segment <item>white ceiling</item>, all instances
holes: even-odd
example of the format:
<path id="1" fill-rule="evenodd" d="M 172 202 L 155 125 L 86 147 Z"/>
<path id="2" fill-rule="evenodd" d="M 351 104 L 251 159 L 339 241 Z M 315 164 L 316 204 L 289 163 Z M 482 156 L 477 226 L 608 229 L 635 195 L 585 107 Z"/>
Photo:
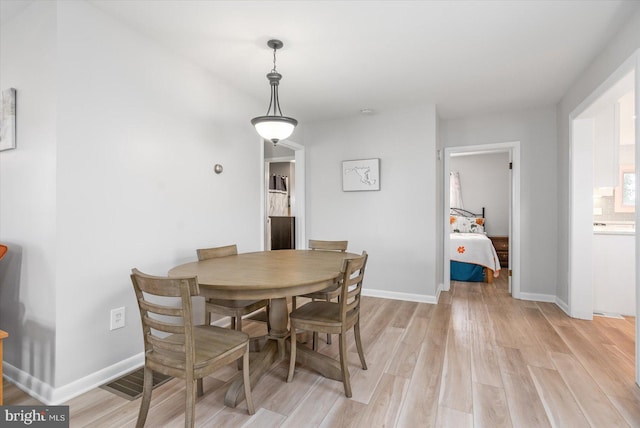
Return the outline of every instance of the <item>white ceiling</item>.
<path id="1" fill-rule="evenodd" d="M 281 106 L 284 114 L 297 118 L 300 122 L 356 115 L 362 107 L 380 111 L 410 104 L 435 103 L 442 118 L 454 118 L 473 114 L 555 104 L 583 69 L 589 64 L 625 21 L 640 5 L 639 1 L 543 1 L 216 1 L 89 0 L 95 6 L 206 68 L 216 75 L 264 104 L 264 111 L 248 112 L 250 117 L 266 112 L 269 88 L 265 75 L 272 67 L 272 52 L 265 44 L 271 38 L 280 38 L 286 46 L 278 52 L 277 69 L 284 75 L 280 87 Z"/>

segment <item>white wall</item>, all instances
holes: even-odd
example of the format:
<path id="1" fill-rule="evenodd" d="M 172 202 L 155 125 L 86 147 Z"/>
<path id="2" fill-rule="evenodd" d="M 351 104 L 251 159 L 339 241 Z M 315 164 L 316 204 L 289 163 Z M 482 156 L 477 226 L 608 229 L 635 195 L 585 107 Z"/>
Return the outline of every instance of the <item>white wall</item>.
<path id="1" fill-rule="evenodd" d="M 36 82 L 2 79 L 2 85 L 17 87 L 19 94 L 37 91 L 37 96 L 18 98 L 18 135 L 22 142 L 14 153 L 2 155 L 2 241 L 22 238 L 23 259 L 38 276 L 22 275 L 19 285 L 20 293 L 34 293 L 41 297 L 48 328 L 55 329 L 55 355 L 29 355 L 53 367 L 51 377 L 41 376 L 15 357 L 8 361 L 56 390 L 45 392 L 54 400 L 70 387 L 137 355 L 143 350 L 140 323 L 129 276 L 132 266 L 150 273 L 165 274 L 174 265 L 195 259 L 195 248 L 236 242 L 241 252 L 260 249 L 260 141 L 250 124 L 248 114 L 261 106 L 222 83 L 202 69 L 156 45 L 85 2 L 35 2 L 28 10 L 47 9 L 47 23 L 53 27 L 40 42 L 57 55 L 56 70 L 46 77 L 40 68 Z M 27 138 L 36 119 L 23 114 L 32 111 L 47 115 L 53 122 L 41 127 L 51 133 L 47 141 Z M 31 70 L 31 50 L 14 50 L 10 61 L 17 77 Z M 109 311 L 122 305 L 126 308 L 126 328 L 109 332 Z M 17 39 L 31 38 L 32 26 L 20 21 L 3 28 L 3 49 L 5 31 Z M 27 182 L 23 182 L 22 164 L 47 156 L 47 160 L 36 164 Z M 18 193 L 22 198 L 19 214 L 5 220 L 5 212 L 13 212 Z M 212 170 L 215 163 L 224 164 L 224 174 L 216 175 Z M 20 340 L 32 341 L 27 331 Z M 43 92 L 36 84 L 49 83 Z M 47 175 L 54 160 L 57 167 Z"/>
<path id="2" fill-rule="evenodd" d="M 557 174 L 556 151 L 556 114 L 554 106 L 542 108 L 442 121 L 441 132 L 444 147 L 452 147 L 520 141 L 521 145 L 521 183 L 520 187 L 521 199 L 521 292 L 554 296 L 556 291 L 555 281 L 557 266 L 556 240 L 557 232 L 557 189 L 556 180 Z"/>
<path id="3" fill-rule="evenodd" d="M 559 102 L 557 112 L 558 134 L 558 180 L 557 185 L 558 191 L 558 217 L 559 221 L 558 234 L 558 282 L 557 297 L 564 302 L 568 304 L 569 242 L 570 214 L 569 210 L 570 190 L 569 180 L 570 164 L 569 114 L 573 111 L 629 57 L 640 47 L 640 10 L 630 16 L 625 26 L 621 28 L 618 33 L 577 79 Z M 638 265 L 637 258 L 640 254 L 636 254 L 636 265 Z"/>
<path id="4" fill-rule="evenodd" d="M 353 252 L 367 251 L 370 256 L 364 288 L 368 291 L 379 290 L 390 293 L 405 293 L 422 300 L 428 296 L 434 301 L 436 290 L 437 254 L 436 219 L 436 117 L 434 105 L 425 106 L 337 120 L 307 124 L 304 136 L 307 159 L 307 237 L 311 239 L 349 240 L 349 250 Z M 380 158 L 380 191 L 342 192 L 342 160 Z"/>
<path id="5" fill-rule="evenodd" d="M 509 202 L 510 198 L 509 191 L 510 187 L 509 156 L 507 152 L 499 153 L 479 154 L 459 156 L 452 156 L 449 163 L 451 171 L 456 171 L 460 173 L 462 196 L 464 208 L 475 213 L 481 213 L 483 206 L 486 210 L 485 232 L 490 236 L 509 236 Z"/>
<path id="6" fill-rule="evenodd" d="M 56 6 L 54 2 L 35 2 L 12 19 L 1 24 L 0 31 L 0 89 L 17 88 L 17 149 L 0 152 L 0 242 L 9 246 L 9 253 L 0 263 L 0 328 L 10 334 L 4 342 L 4 361 L 49 384 L 53 384 L 55 371 L 56 297 L 55 281 L 57 253 L 56 248 L 56 53 Z"/>

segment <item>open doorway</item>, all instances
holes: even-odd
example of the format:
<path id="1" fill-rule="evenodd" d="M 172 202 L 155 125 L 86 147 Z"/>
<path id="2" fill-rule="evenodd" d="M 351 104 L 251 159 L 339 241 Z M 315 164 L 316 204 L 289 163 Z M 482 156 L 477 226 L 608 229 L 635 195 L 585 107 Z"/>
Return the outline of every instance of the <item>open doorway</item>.
<path id="1" fill-rule="evenodd" d="M 591 320 L 595 314 L 600 315 L 634 316 L 636 320 L 640 311 L 640 277 L 637 264 L 640 243 L 636 231 L 639 214 L 635 206 L 635 179 L 640 172 L 638 149 L 638 120 L 637 109 L 640 81 L 638 74 L 640 55 L 637 51 L 572 112 L 569 117 L 571 137 L 569 283 L 568 311 L 572 317 Z M 640 384 L 639 345 L 640 328 L 636 321 L 635 344 L 636 383 Z"/>
<path id="2" fill-rule="evenodd" d="M 451 181 L 450 174 L 453 159 L 462 156 L 487 156 L 503 154 L 506 168 L 510 165 L 508 181 L 508 199 L 506 219 L 497 221 L 506 221 L 509 225 L 498 233 L 507 235 L 508 245 L 507 266 L 501 269 L 501 275 L 508 275 L 510 292 L 515 298 L 520 298 L 520 197 L 519 193 L 520 173 L 520 142 L 509 142 L 472 146 L 445 148 L 444 165 L 444 218 L 449 219 L 451 203 L 449 190 Z M 444 265 L 443 269 L 444 275 L 443 290 L 447 292 L 450 288 L 451 275 L 450 264 L 451 259 L 450 252 L 451 244 L 449 223 L 447 221 L 444 230 Z M 481 201 L 475 201 L 471 203 L 485 207 Z M 491 214 L 486 212 L 487 222 L 491 222 Z"/>
<path id="3" fill-rule="evenodd" d="M 263 149 L 263 177 L 261 193 L 261 208 L 260 212 L 261 224 L 262 246 L 263 250 L 306 247 L 305 209 L 305 155 L 304 146 L 289 140 L 282 140 L 275 146 L 270 142 L 264 142 Z"/>

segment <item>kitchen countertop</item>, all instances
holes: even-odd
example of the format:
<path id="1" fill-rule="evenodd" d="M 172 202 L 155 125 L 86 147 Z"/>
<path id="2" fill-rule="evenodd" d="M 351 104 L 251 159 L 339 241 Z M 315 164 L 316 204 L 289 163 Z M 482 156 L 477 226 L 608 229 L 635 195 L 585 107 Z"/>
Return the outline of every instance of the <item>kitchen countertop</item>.
<path id="1" fill-rule="evenodd" d="M 635 222 L 609 222 L 603 221 L 601 222 L 597 221 L 593 223 L 593 230 L 594 234 L 613 235 L 635 235 Z"/>

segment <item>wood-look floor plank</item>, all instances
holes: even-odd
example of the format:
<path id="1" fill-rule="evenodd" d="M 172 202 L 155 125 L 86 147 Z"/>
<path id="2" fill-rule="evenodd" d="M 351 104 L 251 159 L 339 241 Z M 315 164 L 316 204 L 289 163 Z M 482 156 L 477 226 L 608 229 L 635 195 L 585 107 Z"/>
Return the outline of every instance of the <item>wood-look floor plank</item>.
<path id="1" fill-rule="evenodd" d="M 443 305 L 439 304 L 433 314 L 425 340 L 421 347 L 416 363 L 416 367 L 411 378 L 406 398 L 401 408 L 397 426 L 404 426 L 409 427 L 413 426 L 430 427 L 435 425 L 442 370 L 444 362 L 444 356 L 446 348 L 446 331 L 448 331 L 450 312 L 450 305 Z"/>
<path id="2" fill-rule="evenodd" d="M 442 381 L 440 390 L 439 405 L 466 413 L 472 414 L 473 404 L 470 345 L 469 332 L 462 330 L 457 330 L 452 327 L 449 332 L 442 374 Z"/>
<path id="3" fill-rule="evenodd" d="M 339 397 L 322 421 L 319 428 L 343 428 L 359 426 L 359 422 L 363 415 L 366 407 L 366 405 L 357 401 L 348 399 L 344 396 Z"/>
<path id="4" fill-rule="evenodd" d="M 256 426 L 258 423 L 261 428 L 276 428 L 280 427 L 286 418 L 284 415 L 262 408 L 257 410 L 254 416 L 242 425 L 241 428 L 248 428 Z"/>
<path id="5" fill-rule="evenodd" d="M 282 425 L 282 427 L 298 428 L 304 426 L 319 426 L 325 417 L 339 398 L 344 396 L 344 391 L 342 383 L 329 379 L 321 378 L 307 394 L 296 408 L 287 418 Z"/>
<path id="6" fill-rule="evenodd" d="M 533 381 L 540 396 L 548 417 L 553 427 L 585 427 L 589 425 L 588 422 L 570 390 L 556 370 L 537 367 L 529 366 Z"/>
<path id="7" fill-rule="evenodd" d="M 471 347 L 471 355 L 472 381 L 481 383 L 485 385 L 490 385 L 502 388 L 502 380 L 499 369 L 498 358 L 496 354 L 496 338 L 493 321 L 489 314 L 484 298 L 488 290 L 496 289 L 487 285 L 480 288 L 480 293 L 469 298 L 470 341 Z"/>
<path id="8" fill-rule="evenodd" d="M 394 427 L 398 418 L 401 406 L 406 396 L 409 384 L 409 380 L 399 376 L 385 374 L 382 379 L 369 404 L 367 411 L 362 412 L 362 416 L 357 426 L 364 428 L 379 427 Z"/>
<path id="9" fill-rule="evenodd" d="M 557 329 L 576 357 L 600 386 L 607 395 L 614 395 L 623 397 L 630 393 L 631 386 L 635 386 L 633 377 L 628 374 L 621 373 L 620 368 L 612 363 L 613 356 L 603 347 L 601 343 L 594 344 L 574 327 L 564 326 L 559 326 Z"/>
<path id="10" fill-rule="evenodd" d="M 637 397 L 631 395 L 627 397 L 608 396 L 610 400 L 616 408 L 625 419 L 629 425 L 635 428 L 640 427 L 640 402 Z"/>
<path id="11" fill-rule="evenodd" d="M 391 360 L 387 370 L 388 373 L 408 379 L 410 378 L 415 368 L 418 354 L 426 333 L 429 322 L 428 319 L 415 316 L 407 327 L 401 342 L 401 346 L 399 346 L 396 353 Z"/>
<path id="12" fill-rule="evenodd" d="M 498 354 L 506 397 L 510 415 L 512 422 L 515 427 L 546 427 L 550 425 L 540 397 L 531 377 L 526 362 L 519 349 L 511 348 L 498 348 Z"/>
<path id="13" fill-rule="evenodd" d="M 418 302 L 398 301 L 397 305 L 395 310 L 396 312 L 388 326 L 399 328 L 406 328 L 410 322 L 412 318 L 418 307 Z"/>
<path id="14" fill-rule="evenodd" d="M 292 382 L 288 383 L 286 381 L 288 370 L 288 361 L 283 361 L 267 372 L 254 387 L 252 391 L 253 399 L 254 403 L 261 403 L 260 406 L 273 412 L 284 415 L 288 415 L 292 413 L 306 395 L 315 385 L 320 379 L 317 373 L 310 370 L 296 369 Z"/>
<path id="15" fill-rule="evenodd" d="M 565 314 L 558 306 L 552 303 L 538 302 L 537 306 L 539 308 L 550 323 L 555 326 L 572 326 L 572 319 Z"/>
<path id="16" fill-rule="evenodd" d="M 522 314 L 531 327 L 531 331 L 535 335 L 539 342 L 546 350 L 554 352 L 570 353 L 570 349 L 562 339 L 538 307 L 533 308 L 522 308 Z"/>
<path id="17" fill-rule="evenodd" d="M 364 351 L 368 369 L 363 371 L 357 351 L 348 354 L 350 377 L 350 381 L 352 389 L 352 399 L 365 404 L 369 402 L 375 391 L 376 387 L 380 381 L 400 342 L 404 329 L 388 327 L 370 349 Z"/>
<path id="18" fill-rule="evenodd" d="M 572 356 L 565 353 L 552 353 L 551 357 L 562 378 L 573 394 L 590 424 L 595 427 L 607 426 L 624 427 L 628 425 L 595 381 L 579 362 Z"/>
<path id="19" fill-rule="evenodd" d="M 449 408 L 444 406 L 439 406 L 435 427 L 440 428 L 447 428 L 454 427 L 458 428 L 473 427 L 473 414 L 462 412 L 458 410 Z"/>
<path id="20" fill-rule="evenodd" d="M 629 360 L 633 363 L 635 354 L 635 339 L 633 336 L 629 336 L 626 332 L 619 328 L 612 327 L 609 323 L 603 322 L 595 323 L 597 329 L 609 338 L 611 342 L 625 354 Z M 598 317 L 594 317 L 594 319 Z"/>
<path id="21" fill-rule="evenodd" d="M 504 389 L 504 388 L 473 382 L 473 407 L 474 427 L 479 428 L 507 428 L 512 427 L 511 421 Z"/>

